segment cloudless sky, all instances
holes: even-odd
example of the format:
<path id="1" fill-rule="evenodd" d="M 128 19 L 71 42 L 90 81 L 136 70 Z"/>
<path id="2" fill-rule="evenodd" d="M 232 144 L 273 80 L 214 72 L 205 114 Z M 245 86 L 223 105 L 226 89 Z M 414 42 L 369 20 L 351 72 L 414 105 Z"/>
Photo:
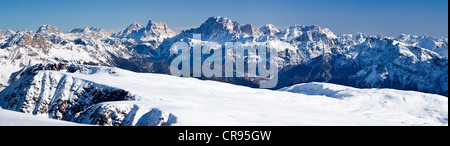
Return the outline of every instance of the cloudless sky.
<path id="1" fill-rule="evenodd" d="M 172 28 L 178 31 L 190 27 L 198 27 L 208 18 L 212 16 L 220 16 L 227 17 L 242 24 L 249 23 L 258 26 L 262 26 L 266 24 L 273 24 L 278 27 L 287 27 L 295 25 L 310 25 L 315 24 L 323 28 L 329 28 L 336 34 L 361 32 L 372 35 L 381 34 L 388 36 L 397 36 L 403 33 L 418 35 L 427 34 L 431 36 L 439 36 L 448 37 L 448 0 L 0 0 L 0 30 L 22 30 L 26 28 L 33 30 L 44 24 L 52 24 L 63 30 L 93 26 L 109 30 L 119 30 L 134 22 L 138 22 L 145 26 L 149 20 L 166 22 Z"/>

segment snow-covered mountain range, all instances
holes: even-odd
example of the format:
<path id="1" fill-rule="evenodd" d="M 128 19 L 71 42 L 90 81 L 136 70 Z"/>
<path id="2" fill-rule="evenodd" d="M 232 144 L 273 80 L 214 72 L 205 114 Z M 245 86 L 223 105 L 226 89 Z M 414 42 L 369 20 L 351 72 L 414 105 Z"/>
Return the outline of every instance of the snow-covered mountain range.
<path id="1" fill-rule="evenodd" d="M 328 29 L 323 29 L 317 26 L 295 26 L 284 29 L 278 29 L 272 25 L 268 25 L 258 28 L 250 24 L 242 25 L 235 21 L 222 17 L 211 17 L 204 23 L 200 27 L 184 31 L 176 36 L 165 40 L 150 56 L 151 60 L 158 60 L 162 65 L 154 68 L 164 69 L 156 72 L 168 73 L 169 63 L 175 58 L 169 51 L 173 43 L 181 41 L 193 45 L 198 41 L 193 39 L 193 34 L 201 34 L 203 44 L 209 43 L 222 45 L 226 42 L 241 42 L 248 45 L 261 43 L 278 50 L 279 81 L 277 88 L 280 88 L 301 83 L 314 82 L 326 82 L 362 88 L 389 88 L 418 91 L 444 95 L 448 95 L 448 56 L 445 52 L 448 48 L 448 38 L 436 38 L 425 36 L 420 37 L 414 36 L 394 38 L 375 36 L 367 36 L 361 33 L 353 35 L 349 34 L 337 36 Z M 216 80 L 245 86 L 258 87 L 260 79 L 248 78 L 243 79 L 231 78 L 203 78 L 202 79 Z"/>
<path id="2" fill-rule="evenodd" d="M 153 64 L 142 55 L 139 55 L 132 46 L 138 45 L 133 39 L 129 40 L 111 37 L 112 33 L 94 27 L 88 28 L 78 28 L 68 32 L 60 30 L 56 27 L 51 25 L 42 25 L 37 31 L 25 30 L 15 32 L 10 30 L 0 33 L 0 65 L 2 69 L 0 73 L 0 89 L 8 85 L 11 74 L 20 70 L 27 66 L 42 63 L 60 63 L 87 64 L 119 67 L 130 70 L 140 72 L 147 72 L 151 70 L 147 66 Z M 155 33 L 150 31 L 149 33 L 142 33 L 150 37 Z"/>
<path id="3" fill-rule="evenodd" d="M 0 32 L 0 107 L 44 117 L 86 124 L 103 125 L 254 125 L 448 125 L 448 99 L 443 96 L 448 96 L 448 39 L 439 37 L 404 35 L 396 37 L 368 36 L 362 33 L 335 35 L 331 30 L 314 25 L 310 26 L 298 25 L 282 29 L 270 24 L 260 27 L 249 24 L 243 24 L 224 17 L 211 17 L 197 28 L 185 30 L 178 34 L 171 30 L 166 23 L 150 21 L 145 27 L 135 22 L 118 32 L 109 32 L 96 27 L 79 28 L 69 31 L 60 30 L 56 26 L 44 25 L 35 31 L 26 29 L 18 31 L 8 30 Z M 226 42 L 240 42 L 246 45 L 263 44 L 278 51 L 277 60 L 279 76 L 277 88 L 281 91 L 254 89 L 247 87 L 258 87 L 261 78 L 240 77 L 187 79 L 160 74 L 170 74 L 169 65 L 176 56 L 170 54 L 171 46 L 177 42 L 185 42 L 192 46 L 197 43 L 224 46 Z M 201 40 L 194 38 L 194 34 L 201 34 Z M 227 83 L 222 83 L 200 80 L 213 80 Z M 285 93 L 282 90 L 296 93 Z M 245 60 L 253 56 L 245 56 Z M 214 118 L 201 118 L 206 116 Z"/>
<path id="4" fill-rule="evenodd" d="M 279 81 L 276 89 L 299 83 L 304 83 L 313 81 L 334 83 L 344 85 L 363 88 L 390 88 L 448 95 L 448 39 L 422 36 L 403 35 L 397 38 L 376 36 L 367 36 L 362 33 L 335 35 L 331 30 L 314 25 L 310 26 L 298 25 L 284 29 L 279 29 L 269 24 L 261 27 L 257 27 L 250 24 L 243 25 L 226 17 L 211 17 L 203 23 L 200 27 L 186 30 L 177 35 L 165 23 L 149 21 L 146 28 L 135 22 L 117 33 L 110 33 L 98 28 L 79 28 L 68 32 L 60 30 L 56 27 L 51 25 L 44 25 L 36 31 L 27 30 L 17 31 L 8 30 L 0 32 L 0 67 L 5 68 L 0 74 L 0 88 L 7 86 L 10 75 L 29 65 L 40 63 L 57 63 L 61 62 L 79 64 L 87 64 L 117 67 L 138 72 L 160 73 L 169 74 L 169 64 L 175 56 L 170 55 L 169 50 L 173 43 L 181 41 L 194 45 L 193 34 L 202 34 L 202 43 L 212 43 L 222 45 L 226 42 L 241 42 L 248 45 L 259 43 L 265 44 L 278 50 Z M 203 78 L 252 87 L 258 87 L 260 79 L 238 78 Z"/>

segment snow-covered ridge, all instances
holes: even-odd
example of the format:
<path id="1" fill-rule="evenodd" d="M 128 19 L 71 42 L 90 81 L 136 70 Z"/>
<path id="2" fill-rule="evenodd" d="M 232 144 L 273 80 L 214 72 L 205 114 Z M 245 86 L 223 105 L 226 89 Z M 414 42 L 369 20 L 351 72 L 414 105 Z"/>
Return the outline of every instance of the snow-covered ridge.
<path id="1" fill-rule="evenodd" d="M 158 47 L 165 39 L 170 38 L 176 35 L 176 33 L 164 23 L 162 22 L 155 22 L 150 20 L 147 25 L 148 26 L 144 27 L 140 24 L 136 22 L 133 23 L 119 32 L 112 34 L 111 37 L 116 38 L 118 38 L 124 40 L 130 40 L 135 42 L 138 44 L 144 44 L 149 47 L 151 47 L 147 49 L 154 49 Z"/>
<path id="2" fill-rule="evenodd" d="M 245 125 L 278 125 L 282 126 L 293 125 L 448 125 L 448 99 L 442 96 L 411 91 L 401 91 L 389 89 L 359 89 L 337 85 L 322 83 L 301 84 L 278 91 L 250 88 L 212 81 L 205 81 L 189 78 L 183 78 L 160 74 L 142 73 L 136 73 L 116 68 L 81 65 L 71 65 L 54 64 L 29 67 L 25 69 L 20 78 L 0 93 L 0 104 L 1 108 L 25 112 L 30 114 L 81 123 L 99 125 L 151 125 L 155 126 L 170 125 L 186 125 L 190 126 L 203 125 Z"/>
<path id="3" fill-rule="evenodd" d="M 39 64 L 27 68 L 19 73 L 15 80 L 11 81 L 11 85 L 0 93 L 0 105 L 2 108 L 31 114 L 39 116 L 86 124 L 99 125 L 110 125 L 119 126 L 126 122 L 128 126 L 144 123 L 145 124 L 153 124 L 153 126 L 164 125 L 171 125 L 165 121 L 161 111 L 157 109 L 153 109 L 149 110 L 132 104 L 114 103 L 106 103 L 114 101 L 133 101 L 140 100 L 141 97 L 124 90 L 73 77 L 68 75 L 62 74 L 63 72 L 76 73 L 90 75 L 100 73 L 115 74 L 114 70 L 109 68 L 90 66 L 55 64 Z M 126 115 L 131 112 L 143 112 L 147 110 L 152 113 L 152 117 L 139 117 L 143 115 L 134 116 Z M 168 113 L 170 122 L 174 122 L 175 117 Z"/>
<path id="4" fill-rule="evenodd" d="M 378 114 L 382 114 L 388 117 L 398 115 L 401 113 L 408 113 L 409 116 L 416 117 L 420 119 L 431 119 L 436 123 L 440 123 L 448 125 L 448 98 L 442 96 L 408 91 L 402 91 L 390 89 L 360 89 L 338 85 L 323 83 L 304 83 L 281 89 L 278 91 L 285 91 L 295 93 L 310 95 L 315 95 L 330 98 L 338 99 L 344 102 L 343 106 L 347 106 L 351 110 L 348 112 L 359 113 L 368 117 Z"/>

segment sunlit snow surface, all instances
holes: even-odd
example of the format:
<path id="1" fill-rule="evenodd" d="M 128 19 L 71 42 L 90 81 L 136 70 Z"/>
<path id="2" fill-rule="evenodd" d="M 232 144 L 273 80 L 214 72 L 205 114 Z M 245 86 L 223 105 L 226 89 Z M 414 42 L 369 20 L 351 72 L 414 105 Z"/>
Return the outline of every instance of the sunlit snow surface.
<path id="1" fill-rule="evenodd" d="M 102 103 L 106 105 L 115 105 L 119 106 L 128 105 L 149 109 L 156 109 L 173 114 L 176 118 L 176 122 L 171 126 L 186 126 L 207 125 L 219 126 L 248 125 L 257 126 L 322 125 L 448 125 L 448 98 L 443 96 L 410 91 L 403 91 L 388 89 L 359 89 L 338 85 L 322 83 L 315 83 L 301 84 L 275 91 L 260 89 L 255 89 L 212 81 L 203 81 L 191 78 L 183 78 L 166 75 L 137 73 L 115 68 L 100 67 L 95 72 L 80 72 L 70 73 L 63 71 L 45 71 L 63 74 L 72 77 L 126 90 L 141 97 L 136 101 L 123 101 Z M 7 124 L 9 119 L 1 115 L 0 124 Z"/>
<path id="2" fill-rule="evenodd" d="M 85 125 L 75 123 L 58 120 L 35 116 L 28 114 L 13 111 L 5 110 L 0 108 L 0 126 L 87 126 Z"/>

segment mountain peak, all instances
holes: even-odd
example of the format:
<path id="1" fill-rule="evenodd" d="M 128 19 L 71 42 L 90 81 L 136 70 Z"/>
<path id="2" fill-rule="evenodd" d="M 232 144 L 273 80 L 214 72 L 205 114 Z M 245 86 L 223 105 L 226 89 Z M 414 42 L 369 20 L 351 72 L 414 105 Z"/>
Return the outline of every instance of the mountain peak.
<path id="1" fill-rule="evenodd" d="M 274 35 L 276 33 L 280 32 L 280 30 L 276 28 L 273 24 L 268 24 L 264 26 L 259 29 L 265 34 L 268 35 Z"/>
<path id="2" fill-rule="evenodd" d="M 175 36 L 176 34 L 173 30 L 168 27 L 166 23 L 162 22 L 155 22 L 151 20 L 149 20 L 149 22 L 146 27 L 145 30 L 142 35 L 145 39 L 144 40 L 152 39 L 160 37 L 162 38 L 166 38 Z M 161 41 L 162 43 L 162 39 L 157 41 Z"/>
<path id="3" fill-rule="evenodd" d="M 126 29 L 133 30 L 138 30 L 143 28 L 144 27 L 140 24 L 136 22 L 133 22 L 133 23 L 129 25 Z"/>
<path id="4" fill-rule="evenodd" d="M 14 35 L 16 34 L 16 32 L 10 29 L 6 30 L 7 31 L 0 30 L 0 37 Z"/>
<path id="5" fill-rule="evenodd" d="M 245 33 L 252 36 L 259 36 L 263 34 L 263 32 L 253 25 L 251 24 L 247 24 L 242 26 L 241 27 L 240 29 L 242 33 Z"/>
<path id="6" fill-rule="evenodd" d="M 199 29 L 214 30 L 222 30 L 232 32 L 239 32 L 240 24 L 237 22 L 232 20 L 225 17 L 211 17 L 199 27 L 201 28 Z"/>
<path id="7" fill-rule="evenodd" d="M 43 25 L 42 26 L 38 28 L 37 33 L 59 33 L 64 32 L 60 30 L 55 26 L 47 24 L 45 24 Z"/>
<path id="8" fill-rule="evenodd" d="M 159 30 L 163 29 L 161 30 L 168 29 L 169 29 L 166 23 L 162 22 L 155 22 L 151 20 L 150 19 L 146 27 L 146 31 L 147 30 L 161 29 Z"/>
<path id="9" fill-rule="evenodd" d="M 10 29 L 9 28 L 6 32 L 11 34 L 15 34 L 16 32 Z"/>
<path id="10" fill-rule="evenodd" d="M 163 22 L 155 22 L 151 20 L 150 19 L 146 27 L 144 27 L 138 23 L 134 22 L 126 28 L 119 32 L 112 35 L 112 37 L 131 39 L 133 39 L 138 43 L 146 42 L 150 42 L 154 43 L 154 46 L 156 46 L 166 38 L 172 37 L 176 35 L 176 33 L 172 30 Z"/>
<path id="11" fill-rule="evenodd" d="M 127 27 L 123 29 L 119 32 L 115 34 L 111 35 L 114 37 L 123 38 L 134 38 L 136 33 L 140 31 L 142 29 L 143 29 L 142 25 L 138 24 L 140 23 L 134 22 Z"/>
<path id="12" fill-rule="evenodd" d="M 260 28 L 263 28 L 276 29 L 278 29 L 272 24 L 267 24 L 264 26 Z"/>

